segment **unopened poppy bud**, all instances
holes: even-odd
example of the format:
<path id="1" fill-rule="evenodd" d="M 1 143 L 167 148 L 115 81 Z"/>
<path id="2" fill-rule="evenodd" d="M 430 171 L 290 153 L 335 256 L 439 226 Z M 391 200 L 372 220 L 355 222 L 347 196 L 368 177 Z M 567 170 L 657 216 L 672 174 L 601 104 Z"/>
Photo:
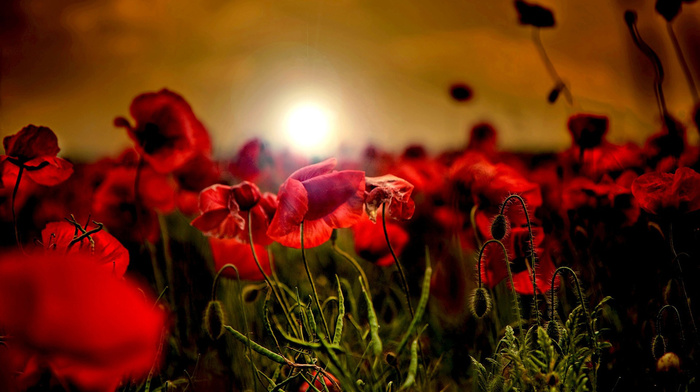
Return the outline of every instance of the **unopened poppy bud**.
<path id="1" fill-rule="evenodd" d="M 489 312 L 491 308 L 491 301 L 490 296 L 488 292 L 485 288 L 477 288 L 474 292 L 471 298 L 470 308 L 473 315 L 478 318 L 482 318 L 485 314 Z"/>
<path id="2" fill-rule="evenodd" d="M 507 232 L 508 227 L 508 223 L 506 217 L 502 214 L 498 214 L 493 221 L 491 227 L 491 234 L 494 239 L 498 240 L 502 240 L 505 236 Z"/>
<path id="3" fill-rule="evenodd" d="M 225 316 L 221 302 L 217 300 L 209 302 L 205 311 L 204 322 L 205 330 L 213 340 L 218 340 L 223 335 L 225 322 Z"/>
<path id="4" fill-rule="evenodd" d="M 554 341 L 558 343 L 560 343 L 559 342 L 561 338 L 561 333 L 560 328 L 557 321 L 555 320 L 551 320 L 547 325 L 546 331 L 548 336 Z"/>
<path id="5" fill-rule="evenodd" d="M 663 336 L 659 334 L 654 337 L 652 341 L 652 352 L 654 359 L 658 360 L 666 354 L 666 344 L 665 340 Z"/>
<path id="6" fill-rule="evenodd" d="M 661 357 L 657 361 L 657 371 L 662 372 L 678 372 L 680 369 L 680 358 L 676 354 L 672 352 L 668 352 Z"/>

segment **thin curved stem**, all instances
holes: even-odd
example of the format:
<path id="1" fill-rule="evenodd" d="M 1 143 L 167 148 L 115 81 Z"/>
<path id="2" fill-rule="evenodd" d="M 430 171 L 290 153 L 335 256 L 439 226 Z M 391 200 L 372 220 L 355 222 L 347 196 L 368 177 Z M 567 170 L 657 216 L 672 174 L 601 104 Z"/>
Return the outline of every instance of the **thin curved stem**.
<path id="1" fill-rule="evenodd" d="M 314 281 L 308 264 L 305 252 L 304 243 L 304 222 L 302 221 L 300 225 L 301 245 L 301 251 L 303 263 L 307 274 L 307 276 L 311 285 L 313 297 L 315 301 L 321 316 L 327 337 L 331 336 L 325 316 L 320 302 L 318 296 Z"/>
<path id="2" fill-rule="evenodd" d="M 367 290 L 371 292 L 370 289 L 367 277 L 364 271 L 356 260 L 346 252 L 339 248 L 334 241 L 331 246 L 333 250 L 339 254 L 350 263 L 359 274 L 362 278 Z"/>
<path id="3" fill-rule="evenodd" d="M 681 320 L 679 312 L 675 306 L 670 305 L 666 304 L 659 311 L 657 315 L 657 324 L 658 334 L 662 336 L 662 322 L 661 318 L 665 310 L 672 309 L 676 317 L 677 323 L 678 323 L 681 337 L 681 341 L 685 341 Z"/>
<path id="4" fill-rule="evenodd" d="M 557 276 L 564 272 L 569 272 L 573 276 L 576 288 L 576 291 L 579 301 L 587 320 L 587 329 L 589 334 L 589 338 L 593 341 L 590 343 L 595 344 L 594 338 L 594 334 L 592 330 L 592 321 L 585 304 L 583 293 L 580 284 L 577 274 L 571 268 L 564 266 L 557 268 L 554 273 L 552 277 L 550 293 L 551 293 L 551 316 L 550 320 L 554 320 L 554 298 L 555 280 Z"/>
<path id="5" fill-rule="evenodd" d="M 500 213 L 503 215 L 506 207 L 511 199 L 517 199 L 520 203 L 524 212 L 526 219 L 528 229 L 530 246 L 531 258 L 530 265 L 531 263 L 531 277 L 533 285 L 533 308 L 537 324 L 540 325 L 540 317 L 537 296 L 536 267 L 536 256 L 534 244 L 534 240 L 532 227 L 527 208 L 524 200 L 521 196 L 514 194 L 507 197 L 502 204 Z"/>
<path id="6" fill-rule="evenodd" d="M 412 306 L 409 288 L 407 280 L 402 266 L 399 260 L 394 251 L 389 238 L 386 223 L 386 203 L 382 203 L 382 220 L 383 228 L 385 239 L 391 254 L 394 259 L 396 265 L 401 279 L 402 285 L 407 302 L 411 317 L 414 317 L 414 311 Z"/>
<path id="7" fill-rule="evenodd" d="M 563 81 L 560 76 L 557 72 L 546 51 L 541 41 L 540 32 L 540 28 L 534 27 L 532 37 L 534 43 L 537 48 L 541 58 L 544 63 L 547 70 L 551 77 L 559 87 L 560 85 L 569 105 L 573 105 L 573 98 L 571 93 L 567 85 Z"/>
<path id="8" fill-rule="evenodd" d="M 299 333 L 296 328 L 296 324 L 292 320 L 289 314 L 289 310 L 285 302 L 283 302 L 278 292 L 275 287 L 271 282 L 260 263 L 256 252 L 254 246 L 252 231 L 252 209 L 248 211 L 248 234 L 249 244 L 252 254 L 255 263 L 259 271 L 263 277 L 266 283 L 270 288 L 277 301 L 283 309 L 283 312 L 287 321 L 295 335 L 295 336 L 299 337 Z"/>
<path id="9" fill-rule="evenodd" d="M 667 30 L 670 38 L 673 44 L 674 49 L 684 73 L 686 80 L 695 104 L 697 104 L 700 102 L 700 98 L 691 72 L 680 45 L 674 30 L 671 22 L 667 22 Z"/>
<path id="10" fill-rule="evenodd" d="M 524 335 L 522 329 L 522 317 L 520 312 L 520 308 L 517 291 L 515 290 L 512 272 L 511 273 L 510 262 L 508 256 L 507 251 L 505 247 L 501 241 L 494 239 L 488 239 L 483 245 L 480 251 L 479 256 L 478 264 L 481 265 L 481 260 L 484 250 L 488 245 L 492 243 L 496 243 L 500 245 L 503 251 L 505 263 L 510 284 L 511 288 L 514 298 L 514 302 L 517 315 L 518 319 L 518 325 L 521 337 L 521 339 L 524 339 Z"/>
<path id="11" fill-rule="evenodd" d="M 663 67 L 660 59 L 654 51 L 642 38 L 637 28 L 636 22 L 637 14 L 633 11 L 627 11 L 625 14 L 625 18 L 631 35 L 635 44 L 642 53 L 651 61 L 655 71 L 654 85 L 657 102 L 662 122 L 662 124 L 666 124 L 666 119 L 668 113 L 665 100 L 663 93 L 662 86 L 664 75 Z"/>
<path id="12" fill-rule="evenodd" d="M 24 165 L 20 164 L 18 173 L 15 185 L 13 191 L 12 195 L 11 206 L 13 221 L 15 235 L 17 244 L 20 250 L 24 253 L 24 250 L 20 240 L 17 219 L 15 206 L 15 202 L 24 169 Z"/>
<path id="13" fill-rule="evenodd" d="M 690 254 L 683 252 L 677 253 L 672 261 L 672 265 L 675 262 L 676 265 L 677 263 L 679 275 L 678 279 L 685 301 L 686 306 L 687 306 L 694 335 L 697 334 L 697 329 L 696 325 L 690 304 L 690 300 L 687 293 L 683 277 L 683 272 L 680 261 L 680 257 L 684 256 L 690 260 Z M 671 238 L 670 234 L 668 238 Z"/>

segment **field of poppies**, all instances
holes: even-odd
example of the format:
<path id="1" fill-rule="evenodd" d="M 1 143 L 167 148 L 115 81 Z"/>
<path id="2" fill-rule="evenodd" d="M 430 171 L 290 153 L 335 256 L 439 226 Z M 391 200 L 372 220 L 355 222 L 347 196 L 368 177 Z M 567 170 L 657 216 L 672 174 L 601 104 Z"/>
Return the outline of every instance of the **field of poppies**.
<path id="1" fill-rule="evenodd" d="M 499 149 L 498 130 L 486 122 L 472 125 L 467 146 L 432 154 L 419 145 L 406 146 L 397 154 L 369 145 L 359 157 L 309 159 L 285 150 L 273 150 L 260 139 L 241 141 L 240 150 L 214 158 L 209 132 L 182 96 L 167 89 L 138 95 L 112 125 L 127 132 L 134 145 L 119 155 L 83 163 L 59 156 L 61 131 L 31 124 L 4 139 L 0 165 L 0 391 L 9 391 L 439 391 L 684 391 L 697 389 L 699 337 L 695 320 L 700 272 L 700 147 L 688 144 L 688 133 L 700 131 L 700 105 L 688 105 L 693 119 L 674 119 L 665 106 L 661 85 L 662 64 L 636 31 L 636 14 L 624 15 L 632 38 L 655 66 L 660 129 L 642 145 L 608 142 L 609 118 L 603 113 L 576 113 L 560 126 L 572 135 L 569 149 L 547 153 L 515 153 Z M 550 11 L 523 1 L 515 2 L 521 23 L 535 30 L 555 25 Z M 555 87 L 546 99 L 553 103 L 571 94 L 552 66 Z M 455 101 L 470 100 L 469 86 L 457 85 L 451 91 Z M 658 11 L 670 22 L 680 10 L 661 3 Z"/>

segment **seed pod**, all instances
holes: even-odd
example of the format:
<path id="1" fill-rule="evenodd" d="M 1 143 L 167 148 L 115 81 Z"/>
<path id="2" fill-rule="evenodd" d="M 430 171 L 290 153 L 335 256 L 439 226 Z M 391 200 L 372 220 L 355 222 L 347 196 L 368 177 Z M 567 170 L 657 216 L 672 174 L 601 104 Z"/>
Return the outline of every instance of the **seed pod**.
<path id="1" fill-rule="evenodd" d="M 548 336 L 554 341 L 558 343 L 560 342 L 561 336 L 560 326 L 556 320 L 552 320 L 547 324 L 547 328 L 546 331 Z"/>
<path id="2" fill-rule="evenodd" d="M 666 343 L 664 337 L 659 334 L 653 338 L 652 343 L 652 354 L 654 359 L 658 360 L 666 354 Z"/>
<path id="3" fill-rule="evenodd" d="M 217 300 L 209 302 L 205 311 L 204 322 L 205 330 L 213 340 L 218 340 L 223 335 L 225 322 L 225 316 L 221 302 Z"/>
<path id="4" fill-rule="evenodd" d="M 484 287 L 475 289 L 475 290 L 471 298 L 470 309 L 473 315 L 478 318 L 482 318 L 485 314 L 489 312 L 491 308 L 491 301 L 490 296 L 487 290 Z"/>
<path id="5" fill-rule="evenodd" d="M 508 228 L 508 222 L 506 218 L 503 214 L 498 214 L 493 221 L 491 225 L 491 234 L 494 239 L 498 240 L 502 240 L 505 236 L 507 232 Z"/>

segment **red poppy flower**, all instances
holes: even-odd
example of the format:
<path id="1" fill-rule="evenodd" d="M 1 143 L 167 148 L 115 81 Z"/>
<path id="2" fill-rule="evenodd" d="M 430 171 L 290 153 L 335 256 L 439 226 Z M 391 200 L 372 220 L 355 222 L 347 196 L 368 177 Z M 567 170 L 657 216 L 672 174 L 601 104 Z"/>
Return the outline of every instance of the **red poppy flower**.
<path id="1" fill-rule="evenodd" d="M 269 237 L 285 246 L 297 248 L 301 248 L 300 225 L 304 221 L 304 247 L 316 247 L 329 239 L 333 229 L 350 227 L 362 217 L 364 203 L 365 177 L 363 171 L 333 171 L 337 161 L 332 158 L 319 163 L 302 168 L 293 173 L 280 187 L 278 195 L 279 206 L 267 232 Z"/>
<path id="2" fill-rule="evenodd" d="M 178 186 L 176 197 L 176 206 L 183 214 L 190 215 L 198 214 L 198 201 L 199 193 L 205 188 L 218 182 L 221 176 L 219 167 L 208 155 L 201 154 L 197 154 L 184 165 L 172 174 Z"/>
<path id="3" fill-rule="evenodd" d="M 66 180 L 73 172 L 72 164 L 56 156 L 60 150 L 58 146 L 57 138 L 53 131 L 46 127 L 40 127 L 29 125 L 14 135 L 5 137 L 3 141 L 6 155 L 0 155 L 0 167 L 3 167 L 2 179 L 0 183 L 6 186 L 15 182 L 21 165 L 24 169 L 23 173 L 37 183 L 42 185 L 53 186 Z"/>
<path id="4" fill-rule="evenodd" d="M 249 244 L 242 243 L 235 239 L 218 239 L 213 237 L 209 237 L 209 241 L 211 248 L 216 272 L 227 264 L 232 264 L 236 266 L 242 280 L 263 280 L 264 278 L 255 263 Z M 258 244 L 254 244 L 257 257 L 266 274 L 270 275 L 271 269 L 268 254 L 264 246 Z M 232 279 L 236 278 L 235 270 L 227 269 L 221 275 Z"/>
<path id="5" fill-rule="evenodd" d="M 79 254 L 68 255 L 36 253 L 27 257 L 19 254 L 5 254 L 0 260 L 0 323 L 11 338 L 0 352 L 0 361 L 10 366 L 0 370 L 13 376 L 1 379 L 11 385 L 0 385 L 0 391 L 26 390 L 36 385 L 47 372 L 66 390 L 97 391 L 114 391 L 125 378 L 136 380 L 146 376 L 154 363 L 158 363 L 157 353 L 164 329 L 165 314 L 153 306 L 154 298 L 148 298 L 131 282 L 114 276 L 95 263 L 92 258 Z"/>
<path id="6" fill-rule="evenodd" d="M 164 176 L 142 167 L 142 176 L 139 182 L 139 196 L 137 200 L 134 190 L 137 169 L 132 167 L 117 167 L 109 172 L 103 181 L 95 191 L 92 206 L 95 220 L 101 222 L 119 239 L 139 242 L 145 240 L 156 242 L 160 233 L 158 220 L 152 208 L 167 207 L 163 212 L 171 211 L 174 204 L 174 187 Z"/>
<path id="7" fill-rule="evenodd" d="M 414 186 L 414 190 L 416 194 L 423 194 L 431 196 L 440 194 L 444 189 L 446 168 L 441 163 L 434 159 L 429 158 L 422 146 L 410 146 L 404 152 L 396 164 L 387 171 L 393 173 L 397 176 L 407 181 Z"/>
<path id="8" fill-rule="evenodd" d="M 589 149 L 599 146 L 608 130 L 608 118 L 605 116 L 590 114 L 575 114 L 570 117 L 568 121 L 567 126 L 572 136 L 573 141 L 576 146 L 583 149 Z"/>
<path id="9" fill-rule="evenodd" d="M 405 180 L 389 174 L 379 177 L 365 177 L 366 192 L 365 209 L 369 218 L 372 222 L 376 222 L 377 211 L 382 204 L 386 204 L 388 208 L 386 210 L 389 217 L 398 220 L 406 220 L 411 218 L 415 210 L 415 203 L 411 198 L 411 194 L 414 188 L 412 184 Z"/>
<path id="10" fill-rule="evenodd" d="M 537 263 L 535 279 L 537 285 L 537 289 L 540 294 L 545 294 L 551 290 L 552 284 L 552 278 L 556 269 L 556 268 L 547 252 L 543 252 L 537 256 Z M 516 292 L 522 295 L 533 295 L 533 287 L 531 273 L 527 270 L 513 274 L 513 281 Z M 555 291 L 559 283 L 559 279 L 558 276 L 554 283 Z"/>
<path id="11" fill-rule="evenodd" d="M 689 167 L 678 168 L 675 173 L 668 173 L 652 172 L 639 176 L 632 184 L 631 189 L 641 208 L 652 214 L 661 215 L 676 215 L 694 211 L 700 209 L 700 174 Z"/>
<path id="12" fill-rule="evenodd" d="M 160 91 L 141 94 L 134 99 L 130 107 L 131 116 L 135 119 L 136 125 L 132 126 L 126 118 L 122 117 L 115 118 L 114 125 L 126 129 L 130 137 L 135 143 L 136 149 L 155 170 L 161 173 L 168 173 L 179 168 L 197 153 L 202 152 L 208 155 L 211 150 L 211 141 L 205 128 L 194 114 L 189 104 L 179 95 L 166 89 Z"/>
<path id="13" fill-rule="evenodd" d="M 612 209 L 612 213 L 617 213 L 622 212 L 625 216 L 625 225 L 633 225 L 637 220 L 639 216 L 639 205 L 635 201 L 630 190 L 630 186 L 632 182 L 637 176 L 635 172 L 628 170 L 614 181 L 608 175 L 604 175 L 600 182 L 597 183 L 585 177 L 578 177 L 569 182 L 563 191 L 562 196 L 562 204 L 563 216 L 568 216 L 567 212 L 585 208 L 596 209 L 607 208 Z"/>
<path id="14" fill-rule="evenodd" d="M 369 219 L 364 218 L 351 227 L 354 234 L 354 245 L 356 253 L 364 259 L 382 267 L 393 266 L 394 259 L 386 242 L 383 225 L 374 223 Z M 390 242 L 396 254 L 400 255 L 409 239 L 408 233 L 399 225 L 390 221 L 386 221 L 386 227 Z"/>
<path id="15" fill-rule="evenodd" d="M 41 234 L 44 247 L 48 253 L 53 254 L 54 253 L 71 255 L 76 254 L 87 255 L 100 265 L 104 266 L 105 270 L 112 272 L 118 277 L 122 277 L 126 271 L 129 264 L 129 254 L 126 248 L 115 238 L 104 230 L 98 231 L 74 243 L 71 243 L 83 234 L 74 224 L 67 222 L 52 222 L 47 224 Z M 87 232 L 95 228 L 88 226 L 84 228 Z M 90 240 L 94 241 L 94 246 Z"/>
<path id="16" fill-rule="evenodd" d="M 338 381 L 334 376 L 327 372 L 327 376 L 321 375 L 316 376 L 317 372 L 313 371 L 311 373 L 311 379 L 316 378 L 314 382 L 314 387 L 320 391 L 324 391 L 325 389 L 322 383 L 322 380 L 329 392 L 340 392 Z M 299 392 L 306 392 L 310 389 L 310 385 L 305 382 L 299 387 Z"/>
<path id="17" fill-rule="evenodd" d="M 541 28 L 544 27 L 553 27 L 555 24 L 553 13 L 548 9 L 535 4 L 531 4 L 521 0 L 516 0 L 515 5 L 518 15 L 520 24 L 526 25 L 530 25 Z"/>
<path id="18" fill-rule="evenodd" d="M 191 224 L 202 231 L 205 235 L 220 238 L 233 238 L 245 243 L 249 242 L 248 233 L 248 212 L 252 211 L 253 242 L 260 245 L 269 245 L 272 241 L 266 234 L 271 219 L 277 207 L 277 200 L 275 195 L 267 192 L 263 195 L 255 184 L 245 181 L 235 186 L 229 186 L 217 184 L 207 188 L 200 193 L 199 204 L 201 215 L 193 220 Z"/>

